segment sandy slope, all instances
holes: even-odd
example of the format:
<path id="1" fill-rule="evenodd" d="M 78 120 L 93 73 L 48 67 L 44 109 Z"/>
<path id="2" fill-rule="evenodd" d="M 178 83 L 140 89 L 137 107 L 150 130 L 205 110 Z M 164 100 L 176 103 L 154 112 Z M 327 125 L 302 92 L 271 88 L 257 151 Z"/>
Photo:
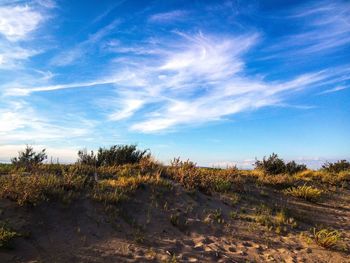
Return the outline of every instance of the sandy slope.
<path id="1" fill-rule="evenodd" d="M 198 192 L 190 193 L 175 183 L 173 189 L 152 189 L 148 187 L 139 189 L 132 198 L 116 207 L 93 202 L 83 198 L 72 202 L 71 204 L 47 203 L 34 207 L 19 207 L 13 202 L 6 200 L 0 200 L 0 220 L 8 220 L 10 224 L 25 236 L 15 239 L 13 250 L 0 250 L 0 262 L 248 262 L 350 262 L 350 254 L 345 252 L 325 250 L 314 243 L 308 244 L 307 239 L 301 236 L 300 232 L 307 232 L 310 227 L 316 224 L 328 225 L 343 231 L 346 243 L 350 241 L 350 195 L 349 190 L 338 191 L 323 203 L 313 204 L 291 198 L 287 200 L 272 189 L 266 189 L 263 195 L 253 187 L 242 190 L 240 194 L 241 200 L 236 204 L 232 204 L 230 195 L 210 196 Z M 277 207 L 290 207 L 298 221 L 298 227 L 279 234 L 255 222 L 249 217 L 261 203 Z M 238 215 L 234 218 L 229 214 L 233 211 Z"/>

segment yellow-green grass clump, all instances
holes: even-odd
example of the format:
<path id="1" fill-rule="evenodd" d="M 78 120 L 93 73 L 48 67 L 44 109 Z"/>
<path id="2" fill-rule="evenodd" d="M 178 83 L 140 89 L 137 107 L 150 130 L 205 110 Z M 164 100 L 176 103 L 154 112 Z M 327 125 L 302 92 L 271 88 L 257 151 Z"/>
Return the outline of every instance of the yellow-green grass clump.
<path id="1" fill-rule="evenodd" d="M 324 228 L 325 229 L 316 230 L 314 227 L 313 232 L 313 237 L 316 243 L 321 246 L 325 248 L 330 249 L 340 248 L 342 244 L 341 243 L 341 234 L 340 232 L 336 230 L 332 230 Z"/>
<path id="2" fill-rule="evenodd" d="M 323 191 L 317 188 L 310 186 L 305 185 L 301 186 L 293 187 L 287 189 L 283 191 L 285 194 L 289 195 L 306 200 L 307 201 L 315 202 L 318 201 L 323 193 Z"/>
<path id="3" fill-rule="evenodd" d="M 12 240 L 19 235 L 18 233 L 8 228 L 5 224 L 1 224 L 0 227 L 0 248 L 9 248 Z"/>

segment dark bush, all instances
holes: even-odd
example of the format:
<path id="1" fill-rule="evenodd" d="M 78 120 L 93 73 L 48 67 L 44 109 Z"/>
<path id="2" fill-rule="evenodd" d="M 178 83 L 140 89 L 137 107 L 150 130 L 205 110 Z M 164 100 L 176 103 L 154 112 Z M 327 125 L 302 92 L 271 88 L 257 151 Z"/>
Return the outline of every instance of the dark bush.
<path id="1" fill-rule="evenodd" d="M 78 151 L 78 159 L 77 163 L 79 164 L 97 166 L 97 167 L 104 166 L 116 166 L 126 164 L 131 164 L 140 163 L 141 159 L 150 157 L 150 153 L 148 153 L 148 150 L 138 150 L 136 145 L 113 145 L 109 149 L 105 148 L 99 148 L 96 155 L 92 150 L 89 154 L 86 149 Z"/>
<path id="2" fill-rule="evenodd" d="M 269 174 L 276 175 L 274 174 L 278 174 L 285 173 L 286 169 L 286 166 L 283 160 L 279 158 L 277 154 L 273 153 L 268 158 L 264 157 L 262 161 L 258 160 L 256 160 L 255 165 L 256 169 L 262 170 Z"/>
<path id="3" fill-rule="evenodd" d="M 115 146 L 111 146 L 109 149 L 103 148 L 99 148 L 98 152 L 97 153 L 97 165 L 100 166 L 111 166 L 116 165 L 131 164 L 138 163 L 143 158 L 150 157 L 150 155 L 147 150 L 138 150 L 136 145 L 113 145 Z"/>
<path id="4" fill-rule="evenodd" d="M 80 164 L 85 165 L 90 165 L 95 166 L 97 162 L 97 159 L 93 151 L 89 152 L 91 153 L 89 154 L 86 149 L 83 149 L 78 151 L 78 158 L 77 162 Z"/>
<path id="5" fill-rule="evenodd" d="M 34 150 L 32 146 L 27 145 L 24 151 L 20 151 L 18 157 L 15 157 L 11 159 L 12 164 L 16 166 L 18 168 L 25 168 L 26 171 L 30 171 L 35 167 L 42 163 L 46 158 L 47 160 L 47 156 L 44 149 L 37 153 Z"/>
<path id="6" fill-rule="evenodd" d="M 286 173 L 290 174 L 294 174 L 305 170 L 307 169 L 307 166 L 304 164 L 298 164 L 294 161 L 293 161 L 286 163 Z"/>
<path id="7" fill-rule="evenodd" d="M 277 154 L 273 153 L 268 158 L 264 157 L 262 161 L 258 160 L 256 160 L 255 165 L 256 169 L 262 170 L 268 174 L 274 175 L 279 174 L 287 173 L 290 174 L 294 174 L 296 173 L 307 169 L 306 165 L 302 164 L 298 164 L 294 161 L 293 161 L 286 163 L 282 160 L 284 159 L 279 158 Z"/>
<path id="8" fill-rule="evenodd" d="M 331 163 L 327 162 L 323 165 L 322 166 L 323 169 L 329 172 L 338 173 L 342 171 L 350 170 L 350 162 L 349 162 L 346 160 L 341 160 L 334 163 Z"/>

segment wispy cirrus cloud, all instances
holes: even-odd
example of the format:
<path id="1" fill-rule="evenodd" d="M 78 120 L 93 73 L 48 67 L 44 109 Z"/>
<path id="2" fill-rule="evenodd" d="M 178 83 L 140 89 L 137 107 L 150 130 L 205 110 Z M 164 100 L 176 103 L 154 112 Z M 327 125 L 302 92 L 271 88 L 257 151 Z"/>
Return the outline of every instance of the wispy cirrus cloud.
<path id="1" fill-rule="evenodd" d="M 284 54 L 288 56 L 297 55 L 302 55 L 311 56 L 317 53 L 323 52 L 330 53 L 337 51 L 340 48 L 350 44 L 350 3 L 346 1 L 321 1 L 319 2 L 306 2 L 299 7 L 293 10 L 288 14 L 284 16 L 284 19 L 294 23 L 296 28 L 300 28 L 299 32 L 295 33 L 290 33 L 283 37 L 276 43 L 266 49 L 270 52 L 275 52 L 272 56 L 276 57 Z"/>
<path id="2" fill-rule="evenodd" d="M 177 21 L 185 18 L 189 13 L 188 11 L 182 10 L 175 10 L 173 11 L 160 13 L 154 14 L 149 17 L 148 21 L 153 22 L 161 23 Z"/>
<path id="3" fill-rule="evenodd" d="M 192 125 L 221 120 L 236 113 L 268 106 L 280 106 L 288 96 L 290 92 L 295 92 L 316 86 L 326 82 L 335 83 L 344 75 L 350 73 L 346 68 L 302 74 L 286 81 L 269 81 L 245 74 L 245 66 L 244 55 L 258 43 L 259 35 L 254 32 L 238 36 L 222 36 L 199 33 L 191 35 L 176 31 L 170 40 L 162 41 L 160 46 L 155 45 L 143 46 L 138 49 L 138 54 L 142 54 L 142 49 L 147 56 L 134 56 L 136 47 L 132 50 L 128 50 L 122 43 L 118 44 L 119 48 L 125 48 L 123 55 L 115 65 L 111 64 L 110 75 L 92 81 L 48 86 L 13 89 L 8 90 L 13 95 L 28 95 L 32 93 L 84 87 L 95 87 L 101 85 L 116 85 L 115 99 L 110 100 L 110 104 L 116 105 L 114 112 L 109 114 L 108 119 L 114 121 L 129 120 L 131 130 L 146 133 L 152 133 L 172 129 L 182 125 Z M 138 112 L 137 121 L 131 119 Z"/>
<path id="4" fill-rule="evenodd" d="M 328 93 L 332 93 L 344 90 L 349 88 L 349 86 L 339 86 L 329 89 L 326 90 L 319 93 L 319 95 L 328 94 Z"/>
<path id="5" fill-rule="evenodd" d="M 120 22 L 120 20 L 116 19 L 106 26 L 102 28 L 93 34 L 92 34 L 84 41 L 79 43 L 72 48 L 60 52 L 55 56 L 51 59 L 51 64 L 57 66 L 65 66 L 71 64 L 78 63 L 78 59 L 84 56 L 91 49 L 102 39 L 107 35 L 112 32 L 115 28 Z"/>

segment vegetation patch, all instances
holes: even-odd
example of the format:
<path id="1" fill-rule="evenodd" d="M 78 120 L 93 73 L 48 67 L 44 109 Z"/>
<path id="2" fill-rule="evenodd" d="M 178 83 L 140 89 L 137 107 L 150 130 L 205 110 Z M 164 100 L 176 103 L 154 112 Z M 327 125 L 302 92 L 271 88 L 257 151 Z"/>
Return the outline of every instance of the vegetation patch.
<path id="1" fill-rule="evenodd" d="M 323 191 L 317 188 L 310 186 L 304 185 L 302 186 L 292 187 L 283 191 L 285 194 L 289 195 L 306 200 L 307 201 L 315 202 L 319 200 L 320 199 L 323 192 Z"/>
<path id="2" fill-rule="evenodd" d="M 316 243 L 321 246 L 327 249 L 344 249 L 345 247 L 342 241 L 341 234 L 342 233 L 336 230 L 326 229 L 326 228 L 318 230 L 315 227 L 313 230 L 313 238 Z"/>
<path id="3" fill-rule="evenodd" d="M 20 236 L 18 233 L 10 229 L 6 224 L 2 223 L 1 225 L 0 223 L 0 248 L 11 248 L 11 243 L 14 238 Z"/>

